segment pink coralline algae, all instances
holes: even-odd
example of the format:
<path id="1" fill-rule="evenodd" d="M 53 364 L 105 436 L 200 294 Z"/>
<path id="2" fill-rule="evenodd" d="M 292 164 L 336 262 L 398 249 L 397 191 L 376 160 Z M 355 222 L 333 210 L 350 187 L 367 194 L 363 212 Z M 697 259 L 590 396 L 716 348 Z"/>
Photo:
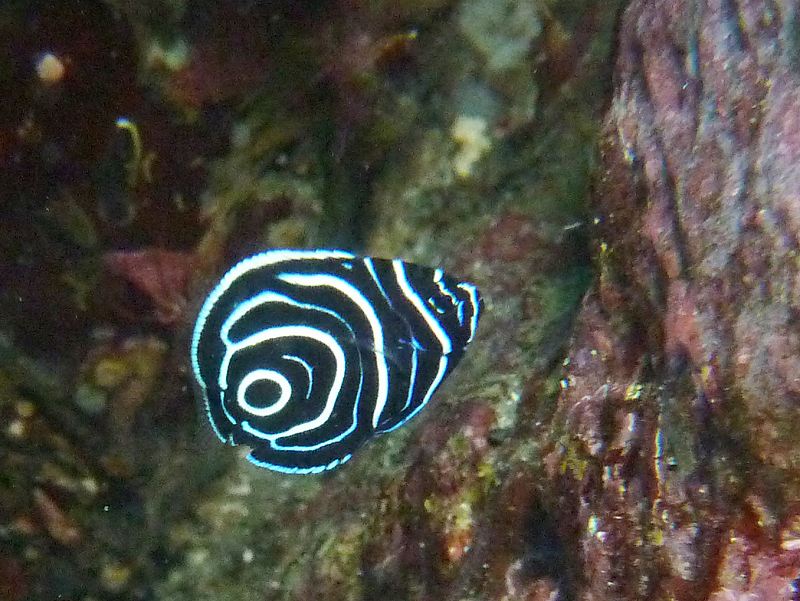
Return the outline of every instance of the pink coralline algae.
<path id="1" fill-rule="evenodd" d="M 789 66 L 794 9 L 766 8 L 762 2 L 632 2 L 621 22 L 615 93 L 606 119 L 601 176 L 596 190 L 598 284 L 584 301 L 566 369 L 566 386 L 559 399 L 559 412 L 566 428 L 562 448 L 550 459 L 551 478 L 566 474 L 578 491 L 580 561 L 584 568 L 580 600 L 678 599 L 690 601 L 797 600 L 800 569 L 797 540 L 800 456 L 796 434 L 800 419 L 797 370 L 800 345 L 797 247 L 800 234 L 797 164 L 800 160 L 800 88 Z"/>
<path id="2" fill-rule="evenodd" d="M 187 288 L 195 261 L 191 253 L 169 251 L 155 248 L 136 251 L 120 251 L 109 253 L 105 256 L 105 263 L 110 272 L 125 279 L 151 300 L 154 317 L 160 322 L 168 325 L 176 323 L 185 316 Z"/>

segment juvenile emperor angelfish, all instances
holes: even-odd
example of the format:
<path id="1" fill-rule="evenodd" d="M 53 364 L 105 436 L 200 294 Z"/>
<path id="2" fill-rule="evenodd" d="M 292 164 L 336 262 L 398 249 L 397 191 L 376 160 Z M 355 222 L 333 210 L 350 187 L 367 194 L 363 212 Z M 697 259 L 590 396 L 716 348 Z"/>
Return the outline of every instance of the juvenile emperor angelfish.
<path id="1" fill-rule="evenodd" d="M 397 429 L 421 411 L 461 357 L 475 335 L 482 303 L 476 286 L 449 277 L 441 271 L 401 261 L 362 257 L 338 250 L 269 250 L 242 260 L 224 275 L 203 304 L 194 327 L 191 345 L 191 363 L 197 390 L 216 436 L 225 443 L 250 446 L 249 460 L 258 466 L 286 473 L 318 473 L 344 464 L 361 445 L 374 436 Z"/>

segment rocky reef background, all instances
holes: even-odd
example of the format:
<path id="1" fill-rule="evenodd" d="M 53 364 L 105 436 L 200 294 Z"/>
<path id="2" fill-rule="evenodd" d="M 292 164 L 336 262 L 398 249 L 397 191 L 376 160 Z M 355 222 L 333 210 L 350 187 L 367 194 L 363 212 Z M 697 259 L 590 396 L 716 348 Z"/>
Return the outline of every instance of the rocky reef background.
<path id="1" fill-rule="evenodd" d="M 8 1 L 0 10 L 0 133 L 0 600 L 19 601 L 356 599 L 788 601 L 800 599 L 800 342 L 799 334 L 800 146 L 800 6 L 795 2 L 508 0 Z M 211 437 L 191 395 L 186 343 L 196 309 L 215 278 L 237 259 L 261 248 L 333 246 L 444 267 L 478 284 L 487 302 L 478 337 L 431 407 L 407 426 L 365 448 L 345 467 L 321 476 L 288 477 L 258 469 Z"/>

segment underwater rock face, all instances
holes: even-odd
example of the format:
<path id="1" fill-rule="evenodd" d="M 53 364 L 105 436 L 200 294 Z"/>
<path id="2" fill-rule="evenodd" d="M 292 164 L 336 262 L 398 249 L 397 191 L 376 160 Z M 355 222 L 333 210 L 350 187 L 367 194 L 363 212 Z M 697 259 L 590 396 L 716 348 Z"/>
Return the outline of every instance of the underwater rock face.
<path id="1" fill-rule="evenodd" d="M 798 364 L 800 360 L 798 242 L 800 238 L 800 84 L 796 72 L 796 3 L 662 1 L 631 3 L 621 22 L 614 97 L 606 119 L 601 176 L 596 194 L 599 283 L 585 300 L 569 357 L 559 411 L 566 427 L 565 452 L 555 454 L 549 474 L 554 478 L 569 474 L 565 488 L 581 491 L 574 507 L 560 507 L 566 516 L 577 510 L 582 528 L 578 543 L 585 582 L 579 598 L 594 601 L 640 599 L 797 599 L 800 568 L 797 534 L 800 455 L 796 432 L 800 424 Z"/>

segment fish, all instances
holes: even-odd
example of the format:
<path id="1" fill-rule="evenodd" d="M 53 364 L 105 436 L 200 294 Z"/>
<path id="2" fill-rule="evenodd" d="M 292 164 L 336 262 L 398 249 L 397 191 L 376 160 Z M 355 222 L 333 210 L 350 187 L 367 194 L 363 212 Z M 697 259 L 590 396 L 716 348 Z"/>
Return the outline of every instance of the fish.
<path id="1" fill-rule="evenodd" d="M 396 430 L 420 413 L 461 359 L 476 334 L 483 302 L 476 285 L 446 275 L 442 269 L 425 267 L 398 259 L 373 258 L 335 249 L 270 249 L 241 260 L 226 272 L 204 300 L 196 319 L 190 344 L 190 360 L 195 389 L 216 437 L 225 444 L 249 446 L 248 460 L 259 467 L 287 474 L 317 474 L 344 465 L 363 444 L 376 436 Z"/>

